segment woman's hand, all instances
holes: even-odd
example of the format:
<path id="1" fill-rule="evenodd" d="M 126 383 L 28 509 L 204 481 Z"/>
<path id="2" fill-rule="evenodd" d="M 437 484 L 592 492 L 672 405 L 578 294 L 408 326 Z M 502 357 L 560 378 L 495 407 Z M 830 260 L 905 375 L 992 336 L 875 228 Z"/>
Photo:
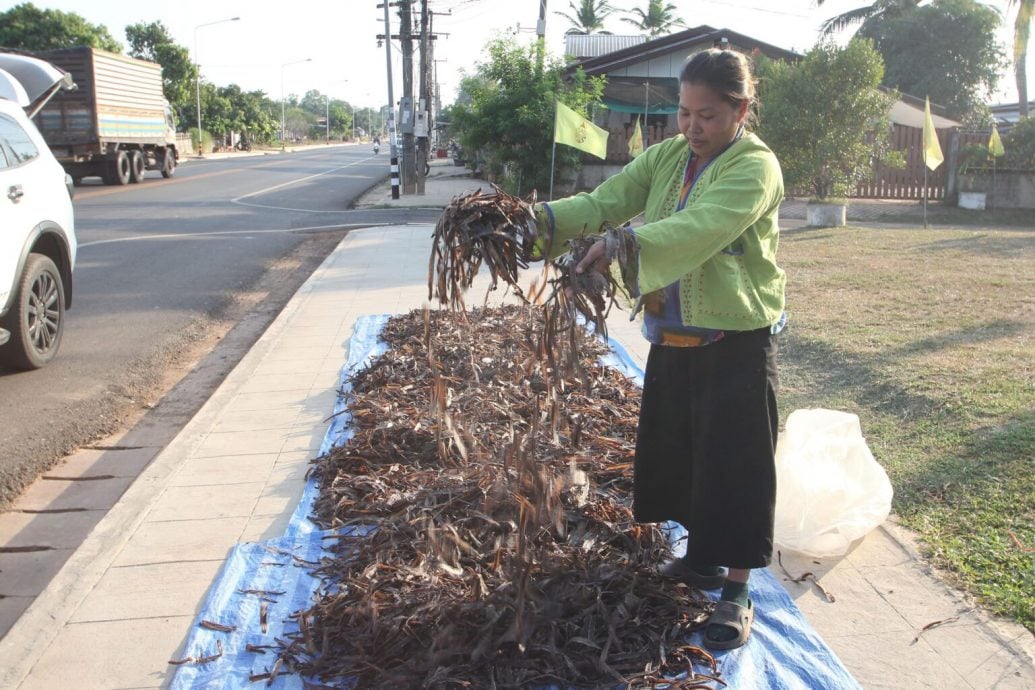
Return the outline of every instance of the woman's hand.
<path id="1" fill-rule="evenodd" d="M 610 261 L 606 254 L 606 244 L 602 237 L 592 244 L 581 261 L 575 266 L 575 274 L 581 274 L 589 270 L 594 270 L 602 274 L 607 274 Z"/>

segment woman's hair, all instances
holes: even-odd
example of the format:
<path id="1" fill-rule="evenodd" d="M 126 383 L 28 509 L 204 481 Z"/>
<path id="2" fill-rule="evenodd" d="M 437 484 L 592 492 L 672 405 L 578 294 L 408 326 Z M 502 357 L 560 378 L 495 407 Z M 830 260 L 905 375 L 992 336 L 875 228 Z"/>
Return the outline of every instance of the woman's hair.
<path id="1" fill-rule="evenodd" d="M 747 100 L 750 107 L 755 101 L 755 84 L 748 59 L 741 53 L 731 50 L 709 49 L 696 53 L 686 60 L 680 75 L 680 83 L 700 84 L 707 86 L 735 106 L 739 106 L 742 101 Z"/>

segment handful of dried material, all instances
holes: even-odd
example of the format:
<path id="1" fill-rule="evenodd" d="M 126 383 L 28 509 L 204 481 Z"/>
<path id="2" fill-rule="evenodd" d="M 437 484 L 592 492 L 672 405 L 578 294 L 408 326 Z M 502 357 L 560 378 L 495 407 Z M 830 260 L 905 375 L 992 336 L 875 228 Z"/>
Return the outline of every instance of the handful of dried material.
<path id="1" fill-rule="evenodd" d="M 429 298 L 457 310 L 464 310 L 463 294 L 471 285 L 482 264 L 490 271 L 493 290 L 501 280 L 521 295 L 518 283 L 518 270 L 527 267 L 532 257 L 536 237 L 535 192 L 526 201 L 507 193 L 493 184 L 491 193 L 483 193 L 480 189 L 454 198 L 444 210 L 434 230 L 428 277 Z"/>

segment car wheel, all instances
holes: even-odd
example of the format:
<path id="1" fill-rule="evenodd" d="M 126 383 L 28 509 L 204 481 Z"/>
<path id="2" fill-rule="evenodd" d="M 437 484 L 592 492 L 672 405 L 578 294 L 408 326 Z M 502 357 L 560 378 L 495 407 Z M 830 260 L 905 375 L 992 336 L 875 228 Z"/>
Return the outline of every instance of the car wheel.
<path id="1" fill-rule="evenodd" d="M 129 183 L 131 175 L 131 169 L 129 156 L 127 152 L 119 150 L 113 160 L 108 161 L 108 173 L 106 180 L 110 179 L 112 184 L 121 185 L 125 185 Z"/>
<path id="2" fill-rule="evenodd" d="M 161 172 L 163 178 L 170 178 L 173 176 L 176 166 L 176 161 L 175 154 L 172 150 L 167 149 L 162 159 Z"/>
<path id="3" fill-rule="evenodd" d="M 15 368 L 28 370 L 41 368 L 53 359 L 61 343 L 64 325 L 64 288 L 59 270 L 50 258 L 42 254 L 32 253 L 27 260 L 24 273 L 18 283 L 13 306 L 4 319 L 4 327 L 12 333 L 9 342 L 0 349 L 0 361 Z"/>
<path id="4" fill-rule="evenodd" d="M 145 161 L 143 152 L 139 150 L 134 150 L 129 152 L 130 173 L 130 178 L 133 183 L 138 183 L 143 182 L 145 170 Z"/>

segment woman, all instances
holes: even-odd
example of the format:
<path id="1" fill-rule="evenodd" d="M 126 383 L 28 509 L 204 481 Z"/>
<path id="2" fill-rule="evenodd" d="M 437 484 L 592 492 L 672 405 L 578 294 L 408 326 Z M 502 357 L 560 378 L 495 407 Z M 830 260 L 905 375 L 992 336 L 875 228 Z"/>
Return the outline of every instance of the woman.
<path id="1" fill-rule="evenodd" d="M 755 93 L 747 58 L 730 50 L 708 50 L 692 56 L 682 69 L 677 123 L 681 134 L 651 147 L 592 192 L 541 205 L 540 224 L 557 252 L 563 251 L 563 239 L 600 228 L 605 221 L 617 226 L 643 212 L 645 225 L 615 231 L 592 247 L 576 270 L 606 270 L 619 245 L 625 245 L 627 286 L 644 308 L 643 333 L 651 344 L 645 373 L 634 469 L 634 516 L 641 522 L 677 521 L 688 529 L 686 556 L 662 565 L 658 572 L 703 589 L 722 589 L 720 600 L 705 629 L 705 644 L 714 649 L 730 649 L 746 643 L 754 613 L 747 586 L 750 570 L 767 566 L 771 560 L 775 490 L 774 454 L 778 423 L 775 333 L 782 324 L 785 276 L 775 262 L 778 239 L 778 209 L 783 196 L 782 174 L 775 156 L 760 139 L 745 130 Z"/>

